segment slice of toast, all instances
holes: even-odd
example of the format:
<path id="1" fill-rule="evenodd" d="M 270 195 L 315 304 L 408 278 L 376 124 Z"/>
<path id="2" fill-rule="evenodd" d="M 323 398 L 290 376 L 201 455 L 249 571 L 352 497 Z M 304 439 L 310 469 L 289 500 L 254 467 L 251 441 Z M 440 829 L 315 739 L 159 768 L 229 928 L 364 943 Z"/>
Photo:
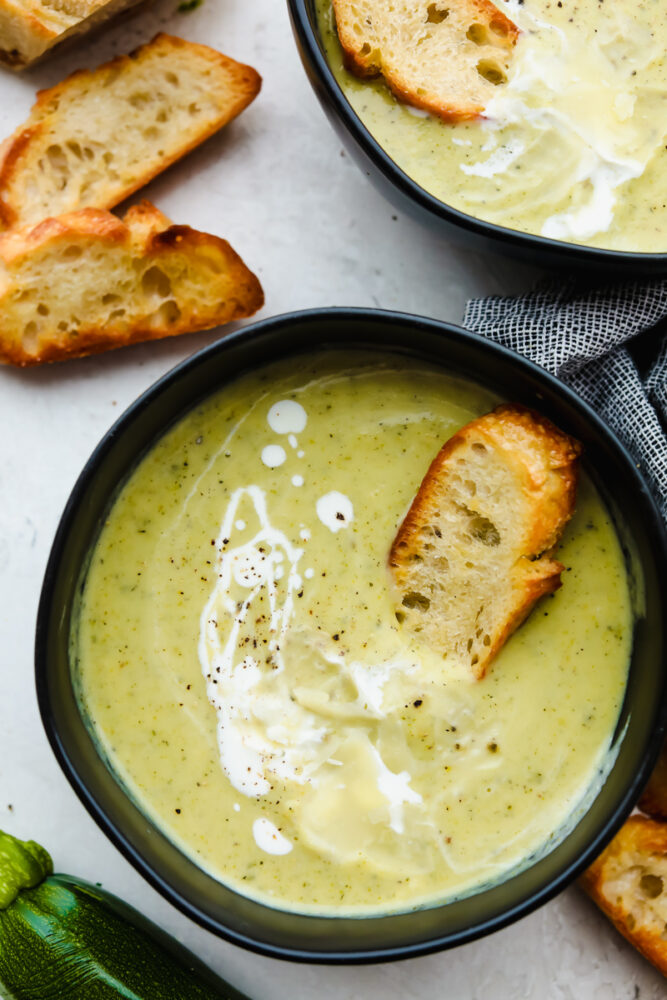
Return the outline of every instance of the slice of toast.
<path id="1" fill-rule="evenodd" d="M 642 954 L 667 976 L 667 938 L 665 931 L 667 924 L 667 824 L 636 815 L 629 818 L 611 843 L 582 876 L 580 882 L 586 891 L 615 926 Z"/>
<path id="2" fill-rule="evenodd" d="M 0 0 L 0 61 L 14 68 L 20 69 L 35 62 L 54 46 L 67 38 L 83 33 L 96 27 L 125 9 L 137 4 L 141 0 Z"/>
<path id="3" fill-rule="evenodd" d="M 656 765 L 638 803 L 639 808 L 653 818 L 667 821 L 667 741 L 662 748 Z"/>
<path id="4" fill-rule="evenodd" d="M 0 361 L 20 366 L 73 358 L 135 343 L 205 329 L 253 314 L 264 303 L 260 283 L 225 240 L 173 224 L 153 206 L 146 202 L 129 210 L 123 222 L 104 210 L 86 209 L 0 235 Z"/>
<path id="5" fill-rule="evenodd" d="M 481 680 L 494 656 L 529 613 L 538 598 L 559 588 L 562 566 L 550 556 L 574 510 L 580 445 L 542 416 L 519 405 L 507 404 L 469 423 L 448 440 L 433 461 L 393 542 L 388 562 L 398 589 L 396 618 L 445 657 L 467 664 L 476 678 Z"/>
<path id="6" fill-rule="evenodd" d="M 3 145 L 0 157 L 0 226 L 20 226 L 87 207 L 112 208 L 238 115 L 258 94 L 262 82 L 256 71 L 207 47 L 162 34 L 128 56 L 119 57 L 93 71 L 81 70 L 47 91 L 41 91 L 27 121 Z"/>
<path id="7" fill-rule="evenodd" d="M 375 77 L 381 75 L 396 96 L 407 103 L 437 115 L 446 121 L 457 121 L 479 117 L 494 94 L 496 86 L 506 82 L 509 65 L 519 32 L 518 27 L 489 0 L 397 0 L 390 4 L 377 0 L 332 0 L 338 33 L 348 69 L 362 77 Z"/>

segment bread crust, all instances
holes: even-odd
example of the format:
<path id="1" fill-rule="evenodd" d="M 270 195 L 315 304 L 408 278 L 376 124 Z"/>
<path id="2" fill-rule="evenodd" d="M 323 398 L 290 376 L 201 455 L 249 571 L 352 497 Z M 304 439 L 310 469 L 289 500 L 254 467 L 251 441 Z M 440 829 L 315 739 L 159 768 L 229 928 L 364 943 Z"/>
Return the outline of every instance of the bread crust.
<path id="1" fill-rule="evenodd" d="M 667 742 L 664 742 L 656 766 L 638 803 L 640 809 L 654 819 L 667 821 Z"/>
<path id="2" fill-rule="evenodd" d="M 61 10 L 57 6 L 38 0 L 0 0 L 0 62 L 15 69 L 21 69 L 36 62 L 55 45 L 74 35 L 88 31 L 142 1 L 140 0 L 88 0 L 88 8 L 79 15 Z"/>
<path id="3" fill-rule="evenodd" d="M 69 213 L 60 217 L 46 219 L 31 227 L 0 234 L 0 261 L 9 268 L 46 243 L 65 242 L 73 237 L 88 235 L 105 242 L 116 243 L 123 242 L 127 237 L 127 227 L 115 216 L 101 210 L 88 208 L 76 213 Z"/>
<path id="4" fill-rule="evenodd" d="M 34 12 L 26 9 L 20 10 L 9 0 L 0 0 L 0 61 L 11 67 L 21 67 L 48 48 L 57 37 L 58 32 L 38 18 Z"/>
<path id="5" fill-rule="evenodd" d="M 196 136 L 189 141 L 179 141 L 179 136 L 174 136 L 170 147 L 146 160 L 146 167 L 132 182 L 114 186 L 110 182 L 108 196 L 95 201 L 94 208 L 111 209 L 127 198 L 218 131 L 236 117 L 254 100 L 261 88 L 261 77 L 252 67 L 239 63 L 209 47 L 189 42 L 176 36 L 160 33 L 154 39 L 127 55 L 118 56 L 94 70 L 78 70 L 51 88 L 39 91 L 27 123 L 19 127 L 0 149 L 0 224 L 5 227 L 17 226 L 36 220 L 27 216 L 27 206 L 20 187 L 21 175 L 37 168 L 29 160 L 41 137 L 46 134 L 60 103 L 81 85 L 93 89 L 104 81 L 131 69 L 134 63 L 161 51 L 167 59 L 170 52 L 181 50 L 191 54 L 215 71 L 234 81 L 234 90 L 216 117 L 201 125 Z M 106 98 L 111 99 L 111 89 L 106 89 Z M 88 207 L 82 202 L 72 208 Z M 51 212 L 59 212 L 53 206 Z"/>
<path id="6" fill-rule="evenodd" d="M 3 141 L 0 151 L 0 227 L 10 228 L 18 218 L 18 214 L 7 201 L 6 191 L 10 187 L 13 176 L 20 170 L 21 159 L 30 145 L 32 139 L 39 135 L 41 129 L 37 125 L 24 127 L 16 131 L 13 136 Z"/>
<path id="7" fill-rule="evenodd" d="M 667 939 L 663 938 L 664 917 L 661 924 L 646 909 L 646 902 L 639 901 L 636 884 L 641 885 L 641 872 L 665 883 L 662 891 L 667 894 L 667 880 L 663 879 L 667 858 L 667 825 L 644 816 L 635 815 L 630 817 L 606 849 L 580 878 L 580 884 L 622 935 L 665 975 L 667 975 Z M 659 889 L 659 882 L 653 882 L 652 891 Z M 656 873 L 659 864 L 661 874 Z"/>
<path id="8" fill-rule="evenodd" d="M 486 104 L 479 96 L 447 96 L 443 91 L 436 93 L 417 86 L 410 80 L 407 61 L 402 65 L 390 60 L 350 23 L 350 16 L 353 5 L 350 0 L 332 0 L 338 34 L 346 68 L 359 77 L 368 79 L 382 76 L 388 87 L 400 101 L 435 115 L 449 123 L 474 119 L 483 115 Z M 481 25 L 491 26 L 498 37 L 499 47 L 509 51 L 516 43 L 519 33 L 517 25 L 489 0 L 457 0 L 456 4 L 448 0 L 445 10 L 447 14 L 453 9 L 463 11 Z M 422 5 L 428 12 L 438 4 Z"/>
<path id="9" fill-rule="evenodd" d="M 123 222 L 106 211 L 90 208 L 44 221 L 22 230 L 0 234 L 0 362 L 22 367 L 80 357 L 140 342 L 202 330 L 251 315 L 263 306 L 264 298 L 259 281 L 225 240 L 184 226 L 174 225 L 149 202 L 129 209 Z M 36 253 L 51 252 L 56 260 L 60 252 L 73 245 L 81 247 L 82 254 L 102 246 L 118 248 L 144 267 L 158 266 L 176 252 L 190 259 L 193 267 L 202 266 L 201 261 L 212 261 L 211 283 L 222 272 L 234 292 L 227 299 L 208 306 L 184 299 L 178 300 L 179 315 L 176 321 L 157 323 L 151 311 L 131 322 L 101 322 L 84 317 L 74 336 L 70 330 L 60 332 L 46 324 L 36 349 L 27 350 L 20 335 L 9 328 L 8 317 L 12 298 L 21 293 L 20 270 Z"/>
<path id="10" fill-rule="evenodd" d="M 541 555 L 554 547 L 574 509 L 578 477 L 577 461 L 583 451 L 580 443 L 564 433 L 543 415 L 518 404 L 502 404 L 489 413 L 465 425 L 446 442 L 431 463 L 413 503 L 401 526 L 392 547 L 390 560 L 394 559 L 403 543 L 408 542 L 416 526 L 423 521 L 424 506 L 437 487 L 443 472 L 456 450 L 476 439 L 484 439 L 495 447 L 501 447 L 523 484 L 523 489 L 540 508 L 525 538 L 526 556 L 530 558 Z"/>
<path id="11" fill-rule="evenodd" d="M 561 587 L 562 564 L 552 558 L 552 552 L 574 511 L 578 476 L 578 460 L 582 450 L 579 442 L 560 431 L 551 421 L 536 412 L 517 404 L 503 404 L 491 412 L 467 424 L 447 441 L 433 460 L 391 546 L 388 563 L 400 592 L 407 591 L 414 574 L 414 559 L 422 560 L 423 527 L 433 520 L 447 487 L 448 478 L 458 453 L 483 442 L 496 453 L 500 453 L 525 501 L 522 507 L 532 515 L 522 524 L 511 581 L 514 600 L 512 611 L 505 621 L 490 634 L 484 651 L 472 666 L 474 676 L 481 680 L 492 661 L 510 636 L 527 617 L 537 600 Z"/>

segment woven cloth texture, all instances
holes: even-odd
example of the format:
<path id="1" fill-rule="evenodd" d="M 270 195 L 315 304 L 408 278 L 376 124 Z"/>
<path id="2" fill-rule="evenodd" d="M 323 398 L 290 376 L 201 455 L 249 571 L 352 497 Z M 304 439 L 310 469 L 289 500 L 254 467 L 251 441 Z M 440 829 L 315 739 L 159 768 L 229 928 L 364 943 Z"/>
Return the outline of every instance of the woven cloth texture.
<path id="1" fill-rule="evenodd" d="M 528 294 L 514 298 L 495 296 L 468 301 L 463 326 L 522 354 L 564 381 L 588 402 L 628 448 L 641 469 L 667 522 L 667 305 L 667 279 L 594 285 L 572 277 L 544 279 Z"/>

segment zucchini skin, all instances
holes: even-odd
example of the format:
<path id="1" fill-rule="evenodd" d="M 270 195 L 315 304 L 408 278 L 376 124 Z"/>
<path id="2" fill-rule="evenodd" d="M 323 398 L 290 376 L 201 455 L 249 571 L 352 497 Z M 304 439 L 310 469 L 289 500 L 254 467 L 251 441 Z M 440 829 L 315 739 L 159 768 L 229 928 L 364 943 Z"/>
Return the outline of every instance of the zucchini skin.
<path id="1" fill-rule="evenodd" d="M 186 949 L 127 904 L 97 887 L 66 875 L 49 875 L 36 887 L 22 889 L 9 907 L 0 911 L 0 995 L 5 1000 L 249 1000 L 216 976 Z"/>

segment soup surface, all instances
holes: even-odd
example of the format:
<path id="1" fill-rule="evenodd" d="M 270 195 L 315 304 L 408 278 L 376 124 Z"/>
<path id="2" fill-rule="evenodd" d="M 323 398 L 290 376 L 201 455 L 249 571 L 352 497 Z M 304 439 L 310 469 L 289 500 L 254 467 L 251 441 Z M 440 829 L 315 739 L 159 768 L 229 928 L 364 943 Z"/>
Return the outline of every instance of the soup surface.
<path id="1" fill-rule="evenodd" d="M 586 477 L 558 556 L 566 566 L 562 590 L 542 601 L 502 651 L 482 682 L 402 632 L 396 619 L 387 558 L 391 541 L 435 452 L 454 431 L 498 402 L 488 392 L 405 356 L 329 352 L 265 367 L 236 381 L 188 413 L 156 443 L 120 489 L 92 554 L 71 647 L 77 690 L 97 742 L 136 803 L 198 864 L 245 894 L 300 911 L 359 913 L 408 909 L 472 891 L 553 845 L 610 763 L 609 744 L 623 695 L 629 656 L 631 610 L 621 550 L 605 508 Z"/>
<path id="2" fill-rule="evenodd" d="M 321 32 L 331 67 L 350 104 L 367 128 L 402 170 L 434 196 L 462 212 L 499 225 L 560 240 L 618 250 L 660 252 L 667 250 L 667 203 L 664 190 L 667 167 L 667 23 L 664 0 L 561 0 L 497 0 L 497 5 L 521 28 L 508 81 L 500 85 L 482 120 L 451 125 L 398 102 L 380 80 L 362 81 L 345 70 L 329 0 L 317 0 Z"/>

